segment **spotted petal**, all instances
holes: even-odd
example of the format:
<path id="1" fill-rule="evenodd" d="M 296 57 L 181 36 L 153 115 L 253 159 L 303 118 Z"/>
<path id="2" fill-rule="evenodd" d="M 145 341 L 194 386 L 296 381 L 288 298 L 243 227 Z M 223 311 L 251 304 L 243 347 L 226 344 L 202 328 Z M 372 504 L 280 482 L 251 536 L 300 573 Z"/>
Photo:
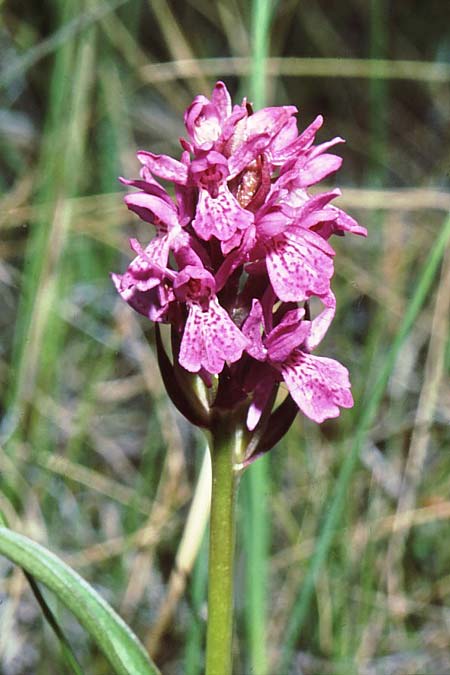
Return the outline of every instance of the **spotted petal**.
<path id="1" fill-rule="evenodd" d="M 328 293 L 333 272 L 333 262 L 330 252 L 330 247 L 324 248 L 325 241 L 315 233 L 298 227 L 298 232 L 294 232 L 291 227 L 289 232 L 275 237 L 266 244 L 267 248 L 266 264 L 272 287 L 280 300 L 287 302 L 291 301 L 298 302 L 305 300 L 314 295 L 324 296 Z"/>
<path id="2" fill-rule="evenodd" d="M 353 407 L 353 400 L 350 390 L 350 384 L 347 369 L 338 362 L 332 359 L 310 355 L 296 349 L 281 367 L 281 373 L 292 397 L 304 414 L 314 421 L 320 423 L 329 418 L 334 418 L 340 415 L 339 407 L 348 408 Z"/>
<path id="3" fill-rule="evenodd" d="M 222 241 L 226 241 L 230 239 L 237 230 L 244 230 L 253 224 L 254 217 L 252 213 L 243 209 L 228 189 L 226 185 L 219 186 L 217 197 L 212 197 L 207 190 L 200 190 L 195 220 L 193 222 L 194 229 L 198 236 L 205 240 L 209 240 L 213 236 Z"/>
<path id="4" fill-rule="evenodd" d="M 215 297 L 210 302 L 207 310 L 203 311 L 199 305 L 194 304 L 189 307 L 189 312 L 180 348 L 179 361 L 183 368 L 191 372 L 198 372 L 202 367 L 211 374 L 219 374 L 223 369 L 225 361 L 233 362 L 238 361 L 247 345 L 247 340 L 225 310 L 219 304 Z"/>

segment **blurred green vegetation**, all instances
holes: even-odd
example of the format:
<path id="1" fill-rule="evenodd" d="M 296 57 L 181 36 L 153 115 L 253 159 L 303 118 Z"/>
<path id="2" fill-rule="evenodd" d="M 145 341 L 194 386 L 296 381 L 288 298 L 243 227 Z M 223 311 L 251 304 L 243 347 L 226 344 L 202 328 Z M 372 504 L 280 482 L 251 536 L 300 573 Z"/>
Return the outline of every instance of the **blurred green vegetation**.
<path id="1" fill-rule="evenodd" d="M 131 234 L 146 243 L 152 233 L 123 206 L 117 175 L 138 176 L 137 148 L 177 154 L 183 110 L 198 92 L 208 94 L 216 78 L 224 79 L 237 99 L 250 91 L 251 3 L 162 0 L 48 0 L 41 4 L 3 1 L 0 31 L 0 278 L 2 305 L 0 316 L 0 507 L 11 527 L 48 546 L 96 586 L 150 648 L 164 674 L 201 674 L 204 644 L 207 548 L 202 540 L 205 509 L 204 490 L 197 488 L 205 440 L 174 411 L 163 391 L 154 355 L 152 327 L 135 315 L 116 297 L 108 272 L 123 270 L 130 255 L 126 241 Z M 253 485 L 242 485 L 237 553 L 236 675 L 450 674 L 450 568 L 449 341 L 450 255 L 431 272 L 425 302 L 400 344 L 399 329 L 450 206 L 450 14 L 445 2 L 294 2 L 278 2 L 270 27 L 267 103 L 298 105 L 300 128 L 321 112 L 326 118 L 320 141 L 340 134 L 347 140 L 337 184 L 344 189 L 340 203 L 369 228 L 369 239 L 335 239 L 337 317 L 320 351 L 344 362 L 351 370 L 356 408 L 319 427 L 299 416 L 286 439 L 255 469 Z M 68 668 L 22 572 L 0 561 L 0 672 L 6 675 L 58 675 Z M 109 667 L 71 616 L 45 593 L 87 675 L 106 675 Z M 255 491 L 264 497 L 265 526 L 256 518 Z M 389 379 L 376 401 L 373 394 L 381 372 Z M 356 441 L 358 462 L 345 470 Z M 314 578 L 310 561 L 324 552 Z M 191 504 L 191 529 L 182 537 Z M 402 345 L 392 369 L 393 345 Z M 326 527 L 335 535 L 324 549 Z"/>

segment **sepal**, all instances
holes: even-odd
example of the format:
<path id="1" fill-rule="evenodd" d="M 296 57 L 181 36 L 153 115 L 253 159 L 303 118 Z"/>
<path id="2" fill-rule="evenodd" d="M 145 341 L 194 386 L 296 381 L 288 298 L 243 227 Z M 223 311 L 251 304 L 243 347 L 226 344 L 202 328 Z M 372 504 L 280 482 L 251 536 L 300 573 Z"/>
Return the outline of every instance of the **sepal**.
<path id="1" fill-rule="evenodd" d="M 258 441 L 253 448 L 249 445 L 250 454 L 247 453 L 247 457 L 243 463 L 245 468 L 258 458 L 269 451 L 280 441 L 290 428 L 298 412 L 298 406 L 289 394 L 286 398 L 269 417 L 265 424 L 264 433 L 260 435 Z"/>
<path id="2" fill-rule="evenodd" d="M 166 352 L 163 344 L 159 325 L 155 323 L 155 332 L 158 363 L 165 387 L 170 398 L 177 409 L 194 425 L 204 428 L 210 428 L 210 417 L 209 412 L 200 400 L 195 391 L 195 380 L 199 377 L 192 375 L 180 367 L 172 364 Z"/>

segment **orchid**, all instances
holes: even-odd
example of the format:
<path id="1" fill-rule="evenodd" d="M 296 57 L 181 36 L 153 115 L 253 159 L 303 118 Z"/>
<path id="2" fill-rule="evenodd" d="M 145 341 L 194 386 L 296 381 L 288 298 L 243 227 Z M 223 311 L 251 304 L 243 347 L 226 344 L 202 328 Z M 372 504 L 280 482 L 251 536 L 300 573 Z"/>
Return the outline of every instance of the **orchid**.
<path id="1" fill-rule="evenodd" d="M 343 160 L 329 150 L 344 141 L 340 136 L 316 145 L 315 138 L 324 121 L 320 115 L 302 132 L 298 133 L 295 106 L 267 107 L 255 112 L 246 99 L 234 107 L 225 83 L 217 82 L 210 98 L 199 94 L 185 112 L 186 138 L 182 139 L 179 159 L 140 150 L 137 156 L 142 165 L 139 179 L 121 181 L 137 191 L 124 197 L 127 207 L 154 228 L 154 236 L 144 247 L 134 238 L 129 242 L 135 255 L 124 274 L 111 275 L 121 297 L 135 310 L 155 323 L 158 360 L 164 383 L 172 402 L 192 423 L 208 430 L 212 470 L 206 675 L 231 675 L 232 667 L 234 509 L 239 474 L 260 456 L 270 450 L 288 431 L 299 410 L 315 424 L 339 416 L 341 410 L 353 406 L 348 370 L 338 361 L 315 353 L 332 323 L 337 303 L 331 287 L 336 253 L 329 242 L 332 235 L 355 234 L 365 236 L 367 230 L 331 202 L 341 194 L 338 188 L 319 191 L 315 186 L 338 171 Z M 170 325 L 170 356 L 167 339 L 159 325 Z"/>
<path id="2" fill-rule="evenodd" d="M 217 82 L 209 99 L 203 95 L 196 97 L 185 113 L 187 138 L 181 139 L 182 152 L 179 159 L 144 151 L 137 152 L 142 166 L 140 179 L 121 181 L 137 191 L 124 197 L 127 207 L 155 228 L 155 236 L 144 248 L 133 238 L 130 244 L 137 255 L 124 274 L 112 275 L 118 292 L 131 307 L 155 322 L 172 326 L 172 362 L 158 339 L 160 364 L 168 389 L 180 410 L 190 419 L 208 428 L 216 410 L 244 410 L 248 435 L 262 431 L 270 416 L 279 384 L 283 382 L 290 403 L 318 424 L 353 405 L 347 369 L 335 360 L 312 354 L 324 337 L 335 314 L 335 299 L 331 289 L 335 253 L 328 240 L 334 234 L 352 233 L 365 236 L 367 231 L 343 211 L 330 203 L 341 194 L 338 188 L 311 194 L 310 189 L 339 169 L 343 160 L 328 150 L 344 140 L 339 137 L 317 145 L 314 138 L 324 122 L 320 115 L 300 134 L 297 129 L 294 106 L 270 107 L 254 112 L 246 99 L 234 107 L 225 83 Z M 198 374 L 206 388 L 209 411 L 186 389 L 187 373 Z M 322 305 L 322 310 L 316 317 L 310 317 L 310 301 L 315 297 Z M 293 419 L 291 404 L 277 413 Z M 174 185 L 172 198 L 160 181 Z M 251 453 L 258 456 L 257 445 Z"/>

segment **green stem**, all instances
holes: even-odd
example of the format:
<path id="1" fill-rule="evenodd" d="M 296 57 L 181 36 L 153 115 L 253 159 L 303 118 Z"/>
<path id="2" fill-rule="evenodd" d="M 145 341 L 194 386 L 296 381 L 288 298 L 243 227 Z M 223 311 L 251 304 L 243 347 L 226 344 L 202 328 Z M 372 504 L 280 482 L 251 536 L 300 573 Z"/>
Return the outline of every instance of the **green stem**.
<path id="1" fill-rule="evenodd" d="M 266 601 L 270 539 L 270 522 L 268 516 L 267 498 L 269 479 L 269 457 L 258 459 L 249 473 L 243 492 L 246 499 L 246 516 L 244 524 L 244 530 L 246 561 L 246 602 L 245 613 L 248 647 L 248 671 L 258 675 L 267 675 L 268 669 L 266 634 L 267 609 Z M 251 37 L 251 55 L 250 98 L 256 111 L 267 104 L 267 59 L 270 48 L 270 27 L 272 14 L 276 3 L 272 0 L 252 0 Z"/>
<path id="2" fill-rule="evenodd" d="M 233 598 L 233 570 L 235 535 L 235 510 L 238 474 L 234 468 L 235 458 L 239 456 L 238 452 L 241 441 L 239 431 L 230 418 L 221 418 L 215 425 L 212 432 L 211 454 L 212 468 L 212 482 L 209 559 L 208 614 L 206 661 L 206 675 L 230 675 L 232 671 Z"/>
<path id="3" fill-rule="evenodd" d="M 272 11 L 272 4 L 271 0 L 252 0 L 251 40 L 252 44 L 252 60 L 250 85 L 252 100 L 256 110 L 265 105 L 266 97 L 266 60 L 269 48 L 269 36 L 270 22 Z"/>

